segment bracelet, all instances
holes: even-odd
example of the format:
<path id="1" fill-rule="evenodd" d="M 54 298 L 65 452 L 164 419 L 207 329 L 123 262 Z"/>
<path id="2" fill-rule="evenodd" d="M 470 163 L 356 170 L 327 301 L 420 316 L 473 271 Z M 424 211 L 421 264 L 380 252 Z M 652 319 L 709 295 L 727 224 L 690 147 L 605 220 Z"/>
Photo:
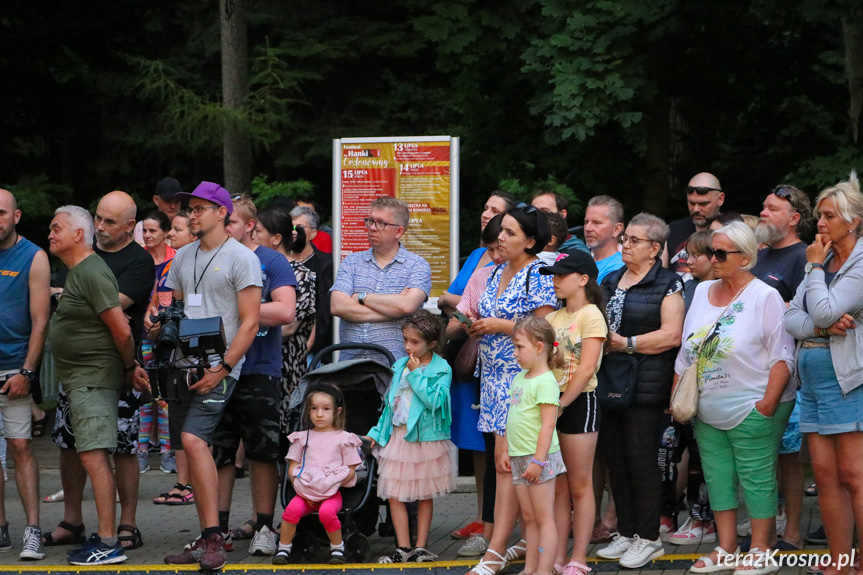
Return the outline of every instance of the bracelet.
<path id="1" fill-rule="evenodd" d="M 827 329 L 823 328 L 816 327 L 815 330 L 815 335 L 819 337 L 829 337 L 829 333 Z"/>
<path id="2" fill-rule="evenodd" d="M 137 362 L 133 362 L 133 364 L 129 367 L 124 367 L 124 373 L 127 373 L 135 370 L 138 365 Z"/>
<path id="3" fill-rule="evenodd" d="M 219 363 L 225 368 L 225 370 L 229 373 L 233 371 L 233 367 L 229 364 L 223 360 Z"/>
<path id="4" fill-rule="evenodd" d="M 546 465 L 547 461 L 545 462 L 541 462 L 536 459 L 537 458 L 532 458 L 530 463 L 534 463 L 538 465 L 542 468 L 544 468 Z"/>

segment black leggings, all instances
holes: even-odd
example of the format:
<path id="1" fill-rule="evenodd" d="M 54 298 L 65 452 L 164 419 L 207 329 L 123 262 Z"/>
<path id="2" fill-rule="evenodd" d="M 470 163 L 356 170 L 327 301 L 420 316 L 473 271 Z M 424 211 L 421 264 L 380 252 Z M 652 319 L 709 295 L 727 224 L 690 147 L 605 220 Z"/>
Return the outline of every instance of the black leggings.
<path id="1" fill-rule="evenodd" d="M 494 524 L 494 512 L 496 492 L 496 473 L 494 453 L 495 451 L 495 433 L 487 433 L 483 432 L 483 437 L 485 445 L 485 459 L 486 465 L 483 480 L 484 491 L 483 496 L 483 504 L 482 519 L 484 523 Z"/>

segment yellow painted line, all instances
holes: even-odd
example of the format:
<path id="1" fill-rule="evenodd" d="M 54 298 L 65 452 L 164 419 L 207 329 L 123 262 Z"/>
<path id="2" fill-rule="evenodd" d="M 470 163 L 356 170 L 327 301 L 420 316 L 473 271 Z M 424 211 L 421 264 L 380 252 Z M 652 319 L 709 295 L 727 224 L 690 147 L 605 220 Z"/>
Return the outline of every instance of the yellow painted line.
<path id="1" fill-rule="evenodd" d="M 386 570 L 424 569 L 431 570 L 464 567 L 468 568 L 476 566 L 478 559 L 415 563 L 387 564 L 368 563 L 333 565 L 329 564 L 293 564 L 278 566 L 267 564 L 227 564 L 222 571 L 237 571 L 241 572 L 254 571 L 296 571 L 300 572 L 313 571 L 338 571 L 361 570 L 365 571 Z M 10 565 L 0 566 L 0 572 L 37 572 L 44 573 L 95 572 L 106 571 L 117 572 L 128 571 L 161 572 L 199 571 L 198 565 L 165 565 L 159 564 L 145 565 L 120 564 L 95 566 L 49 565 Z M 674 554 L 663 556 L 655 561 L 696 561 L 702 554 Z M 827 549 L 813 549 L 811 550 L 789 551 L 779 552 L 778 555 L 821 555 L 829 553 Z M 587 557 L 588 562 L 593 563 L 618 562 L 598 557 Z"/>

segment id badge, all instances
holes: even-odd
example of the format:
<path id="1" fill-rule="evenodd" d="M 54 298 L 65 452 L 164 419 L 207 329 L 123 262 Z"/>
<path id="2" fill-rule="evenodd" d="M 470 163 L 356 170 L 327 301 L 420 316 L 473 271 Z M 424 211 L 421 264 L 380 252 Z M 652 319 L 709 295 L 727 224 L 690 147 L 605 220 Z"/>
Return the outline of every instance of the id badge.
<path id="1" fill-rule="evenodd" d="M 202 307 L 202 294 L 189 294 L 187 297 L 186 305 L 189 307 Z"/>

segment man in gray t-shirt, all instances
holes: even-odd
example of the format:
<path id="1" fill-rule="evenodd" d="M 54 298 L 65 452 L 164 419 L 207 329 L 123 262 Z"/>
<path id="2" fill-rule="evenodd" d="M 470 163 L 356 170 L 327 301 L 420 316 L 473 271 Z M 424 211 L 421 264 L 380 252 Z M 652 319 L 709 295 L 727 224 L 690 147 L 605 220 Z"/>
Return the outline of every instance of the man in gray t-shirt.
<path id="1" fill-rule="evenodd" d="M 262 285 L 260 262 L 253 252 L 229 236 L 225 227 L 233 208 L 229 192 L 217 184 L 203 181 L 192 194 L 177 194 L 189 197 L 191 231 L 200 241 L 181 248 L 175 256 L 165 284 L 173 290 L 174 299 L 184 301 L 186 315 L 193 319 L 222 316 L 227 348 L 223 358 L 203 367 L 203 376 L 187 388 L 193 395 L 170 403 L 171 415 L 185 415 L 181 442 L 189 461 L 190 474 L 202 530 L 201 536 L 179 554 L 166 556 L 167 564 L 186 564 L 199 563 L 202 570 L 219 570 L 226 563 L 225 536 L 219 526 L 217 491 L 217 470 L 209 447 L 213 433 L 236 383 L 244 357 L 258 330 Z"/>

